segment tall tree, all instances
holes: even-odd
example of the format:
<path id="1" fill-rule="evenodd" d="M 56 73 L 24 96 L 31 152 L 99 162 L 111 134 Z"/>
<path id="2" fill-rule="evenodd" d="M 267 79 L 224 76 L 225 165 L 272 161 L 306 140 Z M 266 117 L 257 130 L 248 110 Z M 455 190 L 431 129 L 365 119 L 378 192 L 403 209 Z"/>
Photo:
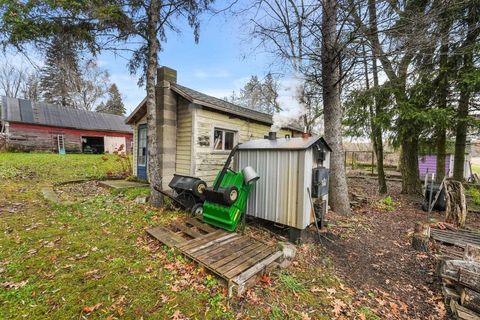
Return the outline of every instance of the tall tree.
<path id="1" fill-rule="evenodd" d="M 413 0 L 402 3 L 390 2 L 382 2 L 382 13 L 386 16 L 379 19 L 374 14 L 373 10 L 369 11 L 370 25 L 364 22 L 358 10 L 352 10 L 353 22 L 359 30 L 365 36 L 380 62 L 392 88 L 396 103 L 397 115 L 395 128 L 401 149 L 402 193 L 415 194 L 420 190 L 420 183 L 418 169 L 418 142 L 423 122 L 422 110 L 418 109 L 410 100 L 407 92 L 410 68 L 416 55 L 430 39 L 426 36 L 428 29 L 432 22 L 431 17 L 427 13 L 428 1 L 421 1 Z M 362 6 L 361 2 L 349 1 L 352 7 Z M 378 32 L 371 31 L 373 26 Z M 382 20 L 381 29 L 378 21 Z M 375 7 L 379 5 L 375 0 Z M 376 26 L 372 25 L 376 21 Z"/>
<path id="2" fill-rule="evenodd" d="M 6 96 L 16 98 L 20 98 L 22 94 L 22 88 L 28 80 L 29 75 L 27 70 L 22 67 L 17 67 L 5 61 L 0 65 L 0 94 Z"/>
<path id="3" fill-rule="evenodd" d="M 108 94 L 109 96 L 108 100 L 104 103 L 100 104 L 96 109 L 97 112 L 108 113 L 118 115 L 125 115 L 126 110 L 120 93 L 116 84 L 112 84 L 108 90 Z"/>
<path id="4" fill-rule="evenodd" d="M 478 55 L 478 39 L 480 35 L 480 1 L 476 0 L 467 1 L 467 7 L 461 12 L 465 14 L 463 21 L 466 26 L 466 35 L 464 40 L 457 52 L 461 55 L 461 67 L 459 71 L 459 96 L 458 107 L 456 116 L 457 118 L 455 144 L 454 166 L 453 175 L 456 180 L 462 181 L 464 177 L 465 153 L 468 129 L 469 121 L 469 106 L 472 93 L 480 87 L 480 69 L 474 65 L 474 55 L 476 51 Z"/>
<path id="5" fill-rule="evenodd" d="M 337 39 L 337 2 L 334 0 L 323 0 L 322 28 L 322 48 L 321 52 L 322 62 L 322 87 L 324 107 L 325 137 L 333 151 L 330 158 L 331 178 L 331 191 L 329 196 L 333 209 L 341 213 L 346 213 L 350 212 L 350 204 L 348 200 L 348 195 L 341 192 L 348 189 L 344 164 L 344 152 L 342 140 L 342 120 L 341 91 L 341 76 L 340 45 Z"/>
<path id="6" fill-rule="evenodd" d="M 316 91 L 322 92 L 325 137 L 328 143 L 332 146 L 333 152 L 331 156 L 330 205 L 336 212 L 344 214 L 350 213 L 350 205 L 348 197 L 348 190 L 343 162 L 344 153 L 342 141 L 342 107 L 340 99 L 343 73 L 341 60 L 343 43 L 343 23 L 337 24 L 338 13 L 335 1 L 328 0 L 316 1 L 293 0 L 289 1 L 267 0 L 256 0 L 253 6 L 257 9 L 255 16 L 251 20 L 253 24 L 252 34 L 257 38 L 264 47 L 284 62 L 289 62 L 290 69 L 297 78 L 304 79 L 304 83 L 299 85 L 299 91 L 303 91 L 305 87 L 305 82 L 308 81 L 317 86 Z"/>
<path id="7" fill-rule="evenodd" d="M 73 88 L 70 94 L 70 98 L 72 102 L 72 108 L 81 109 L 91 111 L 95 108 L 99 100 L 103 99 L 108 92 L 110 85 L 110 76 L 108 72 L 99 68 L 96 61 L 92 59 L 89 59 L 81 64 L 82 73 L 81 77 L 76 77 L 72 84 Z"/>
<path id="8" fill-rule="evenodd" d="M 236 103 L 242 106 L 270 114 L 280 111 L 280 108 L 278 100 L 279 94 L 279 82 L 273 77 L 271 73 L 268 73 L 266 77 L 261 81 L 257 76 L 251 76 L 250 80 L 246 83 L 242 89 L 240 89 L 240 93 L 238 97 L 233 94 L 231 102 Z"/>
<path id="9" fill-rule="evenodd" d="M 81 81 L 82 76 L 78 61 L 78 48 L 75 40 L 71 34 L 62 33 L 54 38 L 47 50 L 46 56 L 45 65 L 41 70 L 41 80 L 40 84 L 43 97 L 47 102 L 60 105 L 64 107 L 73 107 L 73 101 L 72 97 L 76 89 L 75 84 Z"/>
<path id="10" fill-rule="evenodd" d="M 121 1 L 117 0 L 81 1 L 33 1 L 25 3 L 20 3 L 15 0 L 5 0 L 0 5 L 0 38 L 3 45 L 13 46 L 21 50 L 28 44 L 40 46 L 45 43 L 50 43 L 56 34 L 68 28 L 68 34 L 75 35 L 76 39 L 94 53 L 100 50 L 119 50 L 121 45 L 130 40 L 134 39 L 140 46 L 136 49 L 126 48 L 130 53 L 133 49 L 132 59 L 129 64 L 130 71 L 134 72 L 141 68 L 142 74 L 141 83 L 146 83 L 147 100 L 146 98 L 149 148 L 148 162 L 149 176 L 152 191 L 150 200 L 153 205 L 160 205 L 163 200 L 160 193 L 153 188 L 161 182 L 158 157 L 157 124 L 160 116 L 156 107 L 155 92 L 155 84 L 159 53 L 162 48 L 160 43 L 166 41 L 167 31 L 180 32 L 179 24 L 184 22 L 193 28 L 195 41 L 199 39 L 199 16 L 213 0 L 155 0 L 139 1 L 131 0 Z"/>
<path id="11" fill-rule="evenodd" d="M 140 40 L 140 47 L 134 51 L 129 66 L 132 73 L 136 72 L 139 68 L 143 71 L 140 83 L 146 83 L 147 133 L 149 143 L 148 154 L 148 174 L 151 187 L 150 203 L 156 206 L 163 205 L 163 196 L 154 188 L 161 184 L 162 178 L 159 163 L 159 151 L 162 146 L 158 143 L 158 124 L 161 117 L 160 110 L 156 106 L 156 76 L 158 65 L 158 56 L 162 48 L 161 43 L 166 41 L 166 31 L 172 31 L 179 32 L 178 24 L 183 18 L 193 30 L 195 41 L 199 40 L 200 15 L 214 0 L 171 0 L 167 1 L 157 0 L 149 0 L 141 2 L 132 0 L 118 3 L 114 11 L 116 11 L 115 19 L 111 19 L 110 15 L 106 17 L 106 21 L 112 21 L 117 31 L 115 41 L 120 42 L 132 39 Z"/>

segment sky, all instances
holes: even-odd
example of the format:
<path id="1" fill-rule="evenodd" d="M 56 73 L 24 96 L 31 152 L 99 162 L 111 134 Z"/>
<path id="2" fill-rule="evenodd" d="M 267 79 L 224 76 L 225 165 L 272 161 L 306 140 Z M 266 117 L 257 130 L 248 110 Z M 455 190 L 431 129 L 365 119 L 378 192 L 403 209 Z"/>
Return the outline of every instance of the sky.
<path id="1" fill-rule="evenodd" d="M 204 17 L 201 26 L 199 43 L 195 44 L 191 29 L 187 27 L 182 29 L 182 34 L 169 34 L 166 43 L 162 43 L 163 49 L 159 56 L 159 64 L 177 70 L 177 82 L 183 85 L 210 95 L 221 98 L 231 95 L 233 90 L 238 92 L 252 75 L 264 76 L 268 73 L 272 58 L 269 54 L 263 53 L 259 50 L 253 51 L 253 43 L 246 40 L 248 36 L 239 19 L 227 18 L 221 16 Z M 145 95 L 145 89 L 137 86 L 138 76 L 130 75 L 126 65 L 128 61 L 127 57 L 119 57 L 110 52 L 104 52 L 99 57 L 99 65 L 110 72 L 111 80 L 117 84 L 122 94 L 128 111 L 132 111 L 141 101 Z"/>
<path id="2" fill-rule="evenodd" d="M 188 26 L 180 27 L 181 33 L 167 33 L 167 42 L 162 43 L 163 50 L 159 55 L 159 65 L 168 67 L 177 70 L 177 83 L 219 98 L 230 96 L 234 90 L 237 94 L 252 75 L 256 75 L 262 78 L 270 71 L 284 75 L 289 71 L 281 64 L 275 62 L 275 57 L 258 46 L 254 39 L 249 35 L 245 16 L 235 16 L 220 14 L 213 16 L 211 14 L 202 16 L 201 22 L 199 43 L 195 44 L 192 30 Z M 145 95 L 145 88 L 137 85 L 139 75 L 130 75 L 127 65 L 130 56 L 124 52 L 117 54 L 105 50 L 97 56 L 97 62 L 99 67 L 109 72 L 111 81 L 117 84 L 122 95 L 128 115 L 141 102 Z M 298 111 L 300 107 L 294 98 L 295 88 L 297 82 L 291 75 L 281 79 L 280 105 L 285 110 L 283 114 L 289 118 L 293 116 L 298 117 Z M 28 58 L 38 67 L 43 66 L 43 58 L 33 51 Z M 7 59 L 17 60 L 16 64 L 25 64 L 26 60 L 17 54 L 11 53 Z"/>

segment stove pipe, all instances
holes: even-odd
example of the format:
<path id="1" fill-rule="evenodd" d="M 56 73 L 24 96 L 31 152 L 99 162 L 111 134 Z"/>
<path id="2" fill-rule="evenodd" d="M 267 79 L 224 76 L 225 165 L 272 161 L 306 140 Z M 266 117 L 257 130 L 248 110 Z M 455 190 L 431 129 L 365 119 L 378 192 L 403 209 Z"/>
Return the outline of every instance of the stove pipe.
<path id="1" fill-rule="evenodd" d="M 268 133 L 268 139 L 271 140 L 276 140 L 276 132 L 272 132 L 272 131 Z"/>

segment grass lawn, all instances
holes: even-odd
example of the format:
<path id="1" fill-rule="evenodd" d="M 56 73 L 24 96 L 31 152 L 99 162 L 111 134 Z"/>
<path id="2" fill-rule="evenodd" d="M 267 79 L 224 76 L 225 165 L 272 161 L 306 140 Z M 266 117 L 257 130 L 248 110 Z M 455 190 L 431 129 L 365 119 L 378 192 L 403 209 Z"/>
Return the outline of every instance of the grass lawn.
<path id="1" fill-rule="evenodd" d="M 136 203 L 133 198 L 145 190 L 131 190 L 127 192 L 103 192 L 69 205 L 55 205 L 44 200 L 40 192 L 41 185 L 88 178 L 101 178 L 119 171 L 121 166 L 112 158 L 105 161 L 99 155 L 75 155 L 0 153 L 0 272 L 0 319 L 69 319 L 73 318 L 108 319 L 233 319 L 237 318 L 278 319 L 329 319 L 335 315 L 376 319 L 365 306 L 347 307 L 350 293 L 332 274 L 332 268 L 315 246 L 299 246 L 299 258 L 290 268 L 265 278 L 260 284 L 240 298 L 227 299 L 224 286 L 198 266 L 148 237 L 143 229 L 153 225 L 164 223 L 184 213 L 171 212 Z"/>

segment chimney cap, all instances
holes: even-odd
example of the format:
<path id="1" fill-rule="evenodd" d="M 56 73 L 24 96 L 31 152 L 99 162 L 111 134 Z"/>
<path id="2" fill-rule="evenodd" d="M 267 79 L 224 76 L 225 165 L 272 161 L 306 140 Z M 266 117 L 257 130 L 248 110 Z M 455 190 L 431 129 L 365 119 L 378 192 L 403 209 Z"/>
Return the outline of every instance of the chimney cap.
<path id="1" fill-rule="evenodd" d="M 164 66 L 163 66 L 157 69 L 157 83 L 159 83 L 162 81 L 167 81 L 171 83 L 176 83 L 177 81 L 177 71 L 174 69 Z"/>

